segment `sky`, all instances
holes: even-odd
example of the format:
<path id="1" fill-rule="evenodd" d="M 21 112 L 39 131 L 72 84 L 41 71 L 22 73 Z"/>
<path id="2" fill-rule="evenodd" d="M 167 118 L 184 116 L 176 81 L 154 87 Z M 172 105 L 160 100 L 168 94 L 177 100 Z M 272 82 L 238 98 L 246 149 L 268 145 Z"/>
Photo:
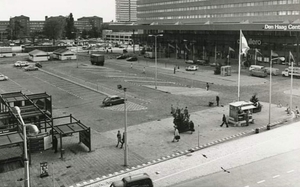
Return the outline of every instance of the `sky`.
<path id="1" fill-rule="evenodd" d="M 0 21 L 8 21 L 12 17 L 23 15 L 29 17 L 31 21 L 40 21 L 45 20 L 45 16 L 51 17 L 52 16 L 60 16 L 58 15 L 66 16 L 72 13 L 75 20 L 82 17 L 95 16 L 102 17 L 104 22 L 110 22 L 111 20 L 115 20 L 115 0 L 0 0 Z"/>

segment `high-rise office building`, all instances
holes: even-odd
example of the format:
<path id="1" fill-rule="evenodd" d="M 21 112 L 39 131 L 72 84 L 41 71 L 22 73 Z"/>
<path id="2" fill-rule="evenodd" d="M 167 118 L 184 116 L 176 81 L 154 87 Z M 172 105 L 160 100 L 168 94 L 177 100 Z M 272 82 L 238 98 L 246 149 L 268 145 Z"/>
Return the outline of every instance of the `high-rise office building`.
<path id="1" fill-rule="evenodd" d="M 149 24 L 155 22 L 163 24 L 174 24 L 178 22 L 186 24 L 201 24 L 209 22 L 212 23 L 238 23 L 242 22 L 259 23 L 281 23 L 285 21 L 294 21 L 299 19 L 300 11 L 300 0 L 228 0 L 224 1 L 216 0 L 139 0 L 137 3 L 138 24 Z"/>
<path id="2" fill-rule="evenodd" d="M 116 0 L 116 22 L 136 22 L 137 20 L 137 0 Z"/>

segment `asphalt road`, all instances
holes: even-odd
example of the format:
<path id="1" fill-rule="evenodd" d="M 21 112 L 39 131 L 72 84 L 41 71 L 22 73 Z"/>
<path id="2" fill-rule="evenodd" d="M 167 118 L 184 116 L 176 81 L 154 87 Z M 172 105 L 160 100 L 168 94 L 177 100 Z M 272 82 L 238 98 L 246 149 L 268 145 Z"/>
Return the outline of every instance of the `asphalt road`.
<path id="1" fill-rule="evenodd" d="M 203 187 L 298 187 L 300 183 L 299 175 L 300 173 L 299 166 L 300 168 L 300 149 L 297 149 L 265 159 L 245 165 L 222 171 L 212 174 L 196 179 L 184 182 L 176 185 L 171 185 L 174 187 L 196 187 L 194 186 Z"/>

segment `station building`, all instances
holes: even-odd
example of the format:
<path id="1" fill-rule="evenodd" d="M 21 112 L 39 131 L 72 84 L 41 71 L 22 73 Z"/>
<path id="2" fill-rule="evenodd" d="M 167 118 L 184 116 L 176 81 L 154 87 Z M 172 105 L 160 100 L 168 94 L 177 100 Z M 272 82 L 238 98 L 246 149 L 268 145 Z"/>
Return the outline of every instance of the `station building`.
<path id="1" fill-rule="evenodd" d="M 300 20 L 300 0 L 228 0 L 224 1 L 216 0 L 211 0 L 207 1 L 201 0 L 141 0 L 137 2 L 137 22 L 134 24 L 128 24 L 124 25 L 111 23 L 108 29 L 115 30 L 123 30 L 133 31 L 132 39 L 136 43 L 140 43 L 153 46 L 154 38 L 148 35 L 164 34 L 157 38 L 158 46 L 159 50 L 165 50 L 170 51 L 170 47 L 182 51 L 179 53 L 190 54 L 184 58 L 200 58 L 204 56 L 213 56 L 216 50 L 223 56 L 227 55 L 229 46 L 237 52 L 229 55 L 237 58 L 239 43 L 239 31 L 241 30 L 246 38 L 251 49 L 258 49 L 262 54 L 263 61 L 268 61 L 270 55 L 270 51 L 273 50 L 281 56 L 287 57 L 290 50 L 299 62 L 299 42 Z"/>

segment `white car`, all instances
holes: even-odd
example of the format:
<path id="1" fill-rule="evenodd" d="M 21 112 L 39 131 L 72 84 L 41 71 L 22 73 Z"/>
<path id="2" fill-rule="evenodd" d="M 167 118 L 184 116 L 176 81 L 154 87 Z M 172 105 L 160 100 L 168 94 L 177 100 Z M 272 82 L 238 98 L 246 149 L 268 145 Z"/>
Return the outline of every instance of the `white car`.
<path id="1" fill-rule="evenodd" d="M 26 61 L 18 61 L 13 65 L 16 67 L 24 67 L 29 65 L 30 64 Z"/>
<path id="2" fill-rule="evenodd" d="M 197 71 L 198 70 L 198 66 L 194 65 L 190 65 L 192 66 L 187 66 L 186 69 L 186 71 Z"/>
<path id="3" fill-rule="evenodd" d="M 0 74 L 0 81 L 8 80 L 8 77 L 3 75 L 4 74 Z"/>

